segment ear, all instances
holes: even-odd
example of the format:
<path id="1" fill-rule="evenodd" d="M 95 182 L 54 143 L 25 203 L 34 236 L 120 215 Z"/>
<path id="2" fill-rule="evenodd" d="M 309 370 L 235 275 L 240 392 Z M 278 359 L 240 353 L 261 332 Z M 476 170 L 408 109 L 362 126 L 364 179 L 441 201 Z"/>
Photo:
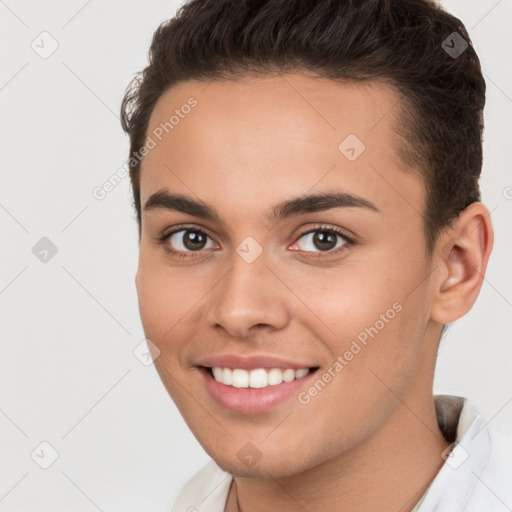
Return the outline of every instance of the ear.
<path id="1" fill-rule="evenodd" d="M 436 281 L 435 297 L 432 306 L 431 319 L 444 325 L 450 323 L 460 318 L 468 312 L 474 304 L 482 286 L 487 265 L 492 249 L 494 237 L 489 210 L 480 202 L 475 202 L 466 208 L 446 231 L 439 237 L 435 251 L 435 264 L 439 271 L 436 273 L 439 277 Z"/>

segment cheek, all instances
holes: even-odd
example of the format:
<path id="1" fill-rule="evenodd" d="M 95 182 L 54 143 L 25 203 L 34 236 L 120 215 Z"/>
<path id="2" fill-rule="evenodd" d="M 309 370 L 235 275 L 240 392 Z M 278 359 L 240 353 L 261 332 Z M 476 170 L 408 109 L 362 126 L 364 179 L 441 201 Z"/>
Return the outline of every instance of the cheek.
<path id="1" fill-rule="evenodd" d="M 141 254 L 137 276 L 136 283 L 140 315 L 146 336 L 154 342 L 162 351 L 165 340 L 174 338 L 174 334 L 179 325 L 179 320 L 185 313 L 186 302 L 191 294 L 184 293 L 182 286 L 176 278 L 176 273 L 172 269 L 166 268 L 153 259 L 145 258 Z"/>
<path id="2" fill-rule="evenodd" d="M 315 311 L 326 320 L 330 314 L 332 320 L 338 318 L 335 335 L 323 336 L 322 341 L 329 346 L 331 361 L 317 374 L 317 380 L 298 397 L 298 416 L 302 414 L 314 441 L 319 445 L 317 457 L 327 456 L 331 453 L 342 451 L 368 437 L 388 418 L 399 405 L 397 398 L 406 396 L 416 378 L 421 354 L 421 344 L 417 334 L 417 323 L 414 319 L 415 310 L 398 301 L 390 302 L 387 293 L 378 294 L 376 289 L 367 299 L 339 296 L 337 310 L 322 308 L 319 302 Z M 293 431 L 287 433 L 286 439 L 295 446 L 301 446 L 302 431 L 295 435 Z M 309 325 L 316 333 L 325 332 L 325 328 Z M 337 298 L 330 296 L 327 305 Z M 285 441 L 276 437 L 276 443 Z"/>
<path id="3" fill-rule="evenodd" d="M 395 322 L 400 304 L 394 304 L 403 300 L 406 278 L 403 273 L 377 267 L 376 263 L 369 264 L 361 260 L 347 263 L 335 268 L 302 267 L 292 268 L 282 272 L 282 278 L 300 299 L 294 309 L 295 319 L 320 337 L 330 349 L 334 357 L 347 350 L 346 342 L 355 338 L 360 334 L 364 339 L 364 332 L 376 323 L 378 330 L 389 330 L 388 325 Z"/>
<path id="4" fill-rule="evenodd" d="M 329 383 L 322 392 L 323 399 L 339 404 L 341 399 L 348 408 L 360 409 L 360 403 L 374 404 L 382 399 L 382 395 L 390 395 L 387 385 L 397 392 L 404 392 L 413 379 L 420 359 L 424 330 L 427 320 L 426 307 L 420 302 L 427 291 L 417 284 L 428 274 L 420 262 L 416 267 L 397 264 L 387 264 L 384 257 L 361 269 L 354 263 L 342 268 L 321 273 L 313 268 L 309 277 L 302 272 L 298 275 L 288 274 L 288 283 L 305 304 L 297 314 L 297 319 L 307 331 L 312 332 L 328 350 L 330 356 L 325 362 L 332 371 L 325 376 Z"/>
<path id="5" fill-rule="evenodd" d="M 182 364 L 189 360 L 190 352 L 195 348 L 189 341 L 194 339 L 204 317 L 204 307 L 207 302 L 207 292 L 214 286 L 215 281 L 206 269 L 201 276 L 193 267 L 181 269 L 174 268 L 164 263 L 156 256 L 150 255 L 148 258 L 140 256 L 136 282 L 140 316 L 146 337 L 154 343 L 161 352 L 154 365 L 172 373 L 183 372 Z M 158 370 L 162 377 L 162 371 Z"/>
<path id="6" fill-rule="evenodd" d="M 136 282 L 140 316 L 146 338 L 156 345 L 159 351 L 159 355 L 154 361 L 154 365 L 167 391 L 180 410 L 186 409 L 187 403 L 186 396 L 182 392 L 179 359 L 179 355 L 185 346 L 187 337 L 183 331 L 184 322 L 179 320 L 185 315 L 184 302 L 189 294 L 185 293 L 176 280 L 172 271 L 153 259 L 145 258 L 141 255 L 138 268 Z"/>

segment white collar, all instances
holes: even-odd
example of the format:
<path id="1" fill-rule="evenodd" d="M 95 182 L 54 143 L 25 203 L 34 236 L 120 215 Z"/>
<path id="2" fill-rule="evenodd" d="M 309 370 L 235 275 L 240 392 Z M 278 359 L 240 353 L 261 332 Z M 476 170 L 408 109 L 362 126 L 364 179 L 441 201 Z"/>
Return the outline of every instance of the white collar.
<path id="1" fill-rule="evenodd" d="M 443 452 L 442 456 L 445 462 L 423 496 L 411 512 L 425 512 L 434 510 L 438 512 L 456 512 L 464 510 L 479 479 L 489 459 L 490 451 L 490 439 L 485 420 L 479 414 L 473 405 L 465 398 L 446 395 L 438 395 L 434 397 L 439 426 L 448 441 L 452 441 L 451 445 Z M 449 437 L 456 431 L 456 435 L 454 440 Z"/>

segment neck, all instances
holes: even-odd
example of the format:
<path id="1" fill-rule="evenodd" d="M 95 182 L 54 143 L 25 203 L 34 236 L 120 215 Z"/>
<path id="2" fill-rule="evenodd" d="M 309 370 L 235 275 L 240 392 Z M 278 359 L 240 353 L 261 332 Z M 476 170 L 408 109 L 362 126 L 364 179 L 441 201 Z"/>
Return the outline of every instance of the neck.
<path id="1" fill-rule="evenodd" d="M 326 512 L 360 512 L 370 510 L 410 512 L 429 486 L 444 462 L 440 454 L 449 446 L 439 429 L 436 417 L 432 393 L 418 399 L 414 392 L 408 397 L 402 399 L 394 412 L 372 437 L 350 450 L 308 470 L 287 478 L 235 478 L 225 508 L 225 512 L 255 512 L 261 510 L 269 512 L 290 512 L 298 510 L 322 510 Z"/>

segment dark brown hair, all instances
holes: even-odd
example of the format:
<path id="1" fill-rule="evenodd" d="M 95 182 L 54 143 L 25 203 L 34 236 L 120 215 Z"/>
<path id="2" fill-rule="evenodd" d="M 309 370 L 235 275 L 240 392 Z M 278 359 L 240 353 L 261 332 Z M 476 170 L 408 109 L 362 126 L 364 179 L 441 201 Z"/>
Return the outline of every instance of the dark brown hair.
<path id="1" fill-rule="evenodd" d="M 480 200 L 479 180 L 482 164 L 483 109 L 485 102 L 485 85 L 478 57 L 462 22 L 445 11 L 432 0 L 191 0 L 180 6 L 174 17 L 161 24 L 154 33 L 149 53 L 149 65 L 134 77 L 127 88 L 121 107 L 122 128 L 130 135 L 130 176 L 140 235 L 141 223 L 140 182 L 140 159 L 132 159 L 144 144 L 149 120 L 157 100 L 169 87 L 186 80 L 215 80 L 234 79 L 250 74 L 273 74 L 281 72 L 309 72 L 338 81 L 384 80 L 392 84 L 403 100 L 398 103 L 399 121 L 394 129 L 400 136 L 395 150 L 405 165 L 421 175 L 426 187 L 426 205 L 423 212 L 426 240 L 430 252 L 440 231 L 472 202 Z M 459 55 L 448 49 L 462 49 L 467 46 Z"/>

